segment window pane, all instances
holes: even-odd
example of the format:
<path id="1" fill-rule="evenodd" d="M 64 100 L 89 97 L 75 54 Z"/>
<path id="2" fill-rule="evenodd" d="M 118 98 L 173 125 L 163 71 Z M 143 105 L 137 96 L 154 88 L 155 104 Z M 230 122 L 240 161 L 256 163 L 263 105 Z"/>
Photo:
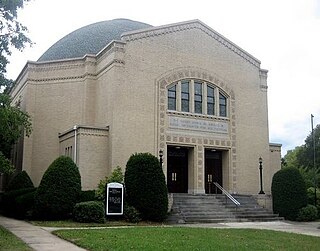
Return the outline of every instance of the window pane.
<path id="1" fill-rule="evenodd" d="M 168 110 L 176 110 L 176 85 L 173 86 L 169 88 L 168 89 Z"/>
<path id="2" fill-rule="evenodd" d="M 197 83 L 197 82 L 194 84 L 195 94 L 202 95 L 202 83 Z"/>
<path id="3" fill-rule="evenodd" d="M 214 88 L 210 87 L 211 86 L 207 86 L 207 96 L 210 97 L 214 97 Z"/>
<path id="4" fill-rule="evenodd" d="M 214 103 L 214 98 L 213 97 L 209 97 L 208 95 L 207 99 L 208 105 L 209 103 L 212 104 Z"/>
<path id="5" fill-rule="evenodd" d="M 189 100 L 189 94 L 184 93 L 180 94 L 183 95 L 180 97 L 184 100 Z"/>
<path id="6" fill-rule="evenodd" d="M 176 110 L 176 99 L 170 98 L 168 98 L 168 109 L 171 110 Z"/>
<path id="7" fill-rule="evenodd" d="M 220 92 L 219 97 L 219 115 L 225 117 L 227 116 L 227 98 L 223 95 Z"/>
<path id="8" fill-rule="evenodd" d="M 189 100 L 181 100 L 181 110 L 184 112 L 189 112 Z"/>
<path id="9" fill-rule="evenodd" d="M 207 106 L 207 114 L 210 115 L 214 115 L 214 104 L 210 103 L 208 103 Z"/>
<path id="10" fill-rule="evenodd" d="M 202 102 L 202 96 L 200 95 L 195 95 L 195 101 Z"/>
<path id="11" fill-rule="evenodd" d="M 184 81 L 186 82 L 182 82 L 181 85 L 181 92 L 185 93 L 189 93 L 189 81 Z"/>
<path id="12" fill-rule="evenodd" d="M 195 113 L 202 113 L 202 102 L 197 102 L 196 100 L 195 105 Z"/>

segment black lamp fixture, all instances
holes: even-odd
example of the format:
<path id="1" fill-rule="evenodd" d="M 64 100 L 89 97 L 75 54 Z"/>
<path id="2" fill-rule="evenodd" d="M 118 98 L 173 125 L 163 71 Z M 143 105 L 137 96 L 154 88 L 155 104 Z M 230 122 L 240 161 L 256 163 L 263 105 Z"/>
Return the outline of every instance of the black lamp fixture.
<path id="1" fill-rule="evenodd" d="M 263 170 L 262 165 L 263 161 L 262 157 L 259 157 L 259 163 L 260 177 L 260 190 L 259 194 L 265 194 L 264 190 L 263 192 L 263 188 L 262 173 L 262 168 Z"/>
<path id="2" fill-rule="evenodd" d="M 160 166 L 162 169 L 163 159 L 163 151 L 161 148 L 159 151 L 159 156 Z"/>

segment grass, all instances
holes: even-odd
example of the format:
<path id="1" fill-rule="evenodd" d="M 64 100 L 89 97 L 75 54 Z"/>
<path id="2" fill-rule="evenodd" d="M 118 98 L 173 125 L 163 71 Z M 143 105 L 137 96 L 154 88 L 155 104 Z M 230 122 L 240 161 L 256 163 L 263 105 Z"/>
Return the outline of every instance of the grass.
<path id="1" fill-rule="evenodd" d="M 32 249 L 30 248 L 22 241 L 10 232 L 0 226 L 0 250 L 13 251 L 32 251 Z"/>
<path id="2" fill-rule="evenodd" d="M 54 232 L 57 236 L 70 241 L 84 248 L 92 251 L 99 250 L 182 250 L 238 250 L 306 250 L 310 251 L 315 250 L 319 250 L 320 244 L 320 238 L 310 236 L 266 230 L 240 229 L 216 229 L 194 228 L 164 227 L 129 227 L 127 228 L 67 230 L 59 230 Z"/>

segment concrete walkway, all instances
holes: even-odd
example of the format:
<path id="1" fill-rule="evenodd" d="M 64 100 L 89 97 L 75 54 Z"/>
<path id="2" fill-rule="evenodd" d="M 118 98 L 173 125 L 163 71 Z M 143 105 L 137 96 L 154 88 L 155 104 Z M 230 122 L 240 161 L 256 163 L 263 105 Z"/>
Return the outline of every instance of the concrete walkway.
<path id="1" fill-rule="evenodd" d="M 85 249 L 80 248 L 69 242 L 63 240 L 51 234 L 51 231 L 63 228 L 38 227 L 26 222 L 0 216 L 0 225 L 4 227 L 22 240 L 35 250 L 44 251 L 54 251 L 58 250 L 69 251 L 84 251 Z M 206 224 L 190 224 L 172 225 L 168 226 L 192 227 L 215 228 L 239 228 L 262 229 L 280 231 L 315 236 L 320 237 L 320 222 L 314 222 L 302 223 L 283 221 L 274 221 L 272 222 L 242 222 Z"/>
<path id="2" fill-rule="evenodd" d="M 225 228 L 258 229 L 280 231 L 299 234 L 315 236 L 320 238 L 320 222 L 301 222 L 281 221 L 273 221 L 269 222 L 234 222 L 214 224 L 184 224 L 179 226 L 191 227 L 214 228 Z"/>
<path id="3" fill-rule="evenodd" d="M 61 239 L 55 236 L 49 232 L 40 227 L 31 224 L 26 222 L 0 216 L 0 225 L 8 230 L 21 239 L 29 246 L 33 249 L 37 251 L 54 251 L 58 250 L 63 251 L 83 251 L 86 250 L 81 248 L 71 243 Z"/>

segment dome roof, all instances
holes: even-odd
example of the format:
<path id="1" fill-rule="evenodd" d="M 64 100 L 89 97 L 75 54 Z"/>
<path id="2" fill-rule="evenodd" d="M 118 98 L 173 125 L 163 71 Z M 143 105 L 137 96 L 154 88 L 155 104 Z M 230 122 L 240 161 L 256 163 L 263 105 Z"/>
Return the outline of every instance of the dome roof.
<path id="1" fill-rule="evenodd" d="M 143 23 L 126 19 L 113 19 L 115 20 L 104 21 L 95 23 L 78 29 L 70 33 L 51 46 L 38 60 L 38 62 L 57 60 L 63 59 L 76 58 L 82 57 L 87 54 L 97 54 L 101 50 L 109 43 L 113 40 L 120 40 L 122 33 L 151 27 L 153 26 Z"/>

